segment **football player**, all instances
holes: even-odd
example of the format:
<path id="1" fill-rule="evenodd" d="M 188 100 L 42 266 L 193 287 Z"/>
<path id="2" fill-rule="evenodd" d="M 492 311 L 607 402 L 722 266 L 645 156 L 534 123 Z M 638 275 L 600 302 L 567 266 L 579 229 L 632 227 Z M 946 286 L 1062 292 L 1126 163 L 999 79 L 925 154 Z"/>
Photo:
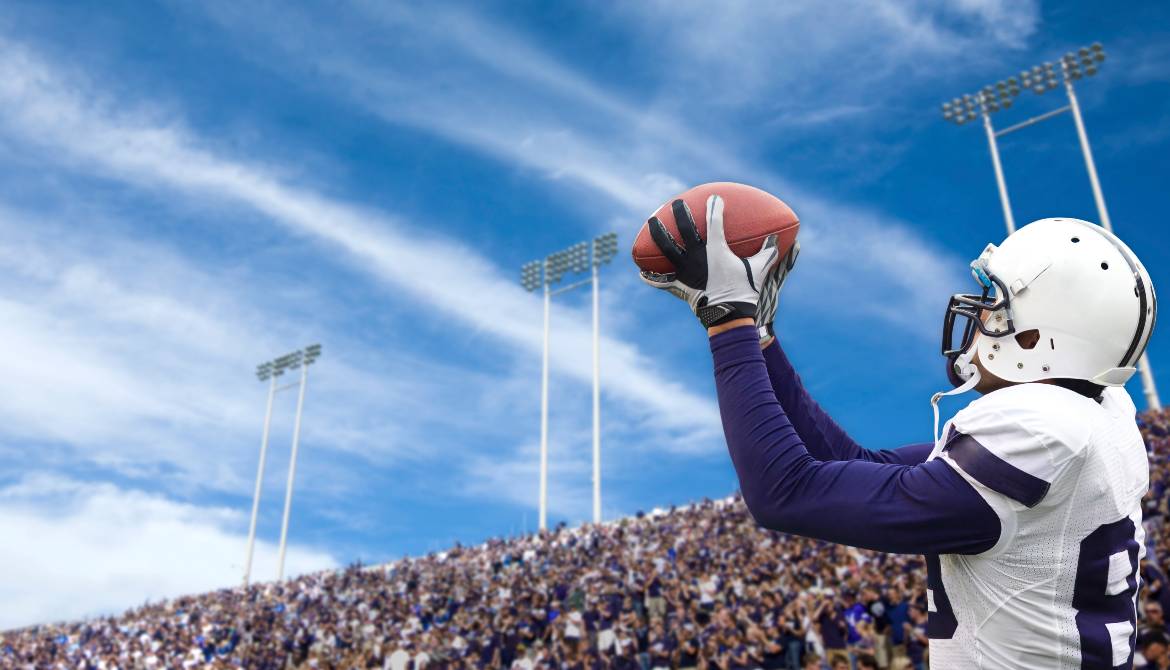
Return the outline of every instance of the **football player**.
<path id="1" fill-rule="evenodd" d="M 677 270 L 669 276 L 643 272 L 644 281 L 685 299 L 709 333 L 724 432 L 746 504 L 759 524 L 772 529 L 879 551 L 926 554 L 931 665 L 945 668 L 1062 669 L 1131 667 L 1133 663 L 1139 559 L 1145 554 L 1140 501 L 1148 486 L 1148 460 L 1135 420 L 1136 408 L 1123 387 L 1147 345 L 1156 316 L 1155 293 L 1145 269 L 1127 245 L 1100 227 L 1075 219 L 1044 219 L 1023 227 L 998 246 L 989 244 L 970 267 L 980 293 L 952 295 L 945 314 L 942 349 L 955 390 L 934 396 L 936 441 L 886 450 L 863 449 L 812 400 L 775 338 L 772 325 L 778 293 L 798 254 L 796 245 L 781 259 L 771 239 L 750 259 L 737 258 L 724 239 L 722 198 L 713 195 L 707 202 L 708 240 L 700 239 L 687 206 L 679 199 L 672 207 L 682 240 L 676 242 L 656 218 L 649 221 L 652 239 Z M 937 398 L 971 390 L 981 394 L 938 431 Z"/>

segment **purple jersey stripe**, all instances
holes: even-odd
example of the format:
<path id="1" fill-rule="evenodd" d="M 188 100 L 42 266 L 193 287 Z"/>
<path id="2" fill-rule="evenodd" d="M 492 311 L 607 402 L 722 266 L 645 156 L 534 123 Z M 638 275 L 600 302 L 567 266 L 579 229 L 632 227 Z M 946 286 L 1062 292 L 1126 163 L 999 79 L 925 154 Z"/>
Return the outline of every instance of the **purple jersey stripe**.
<path id="1" fill-rule="evenodd" d="M 962 470 L 985 486 L 1030 508 L 1036 506 L 1045 496 L 1049 488 L 1049 483 L 1022 470 L 1001 459 L 969 435 L 958 433 L 951 438 L 943 449 Z"/>

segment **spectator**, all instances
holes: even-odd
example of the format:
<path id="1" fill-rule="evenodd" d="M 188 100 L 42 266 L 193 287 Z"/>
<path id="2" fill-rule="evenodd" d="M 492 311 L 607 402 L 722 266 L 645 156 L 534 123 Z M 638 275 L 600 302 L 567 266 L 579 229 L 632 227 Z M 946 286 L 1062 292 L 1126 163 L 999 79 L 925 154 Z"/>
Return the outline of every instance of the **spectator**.
<path id="1" fill-rule="evenodd" d="M 868 586 L 862 589 L 861 599 L 866 609 L 866 613 L 872 622 L 872 638 L 875 661 L 883 670 L 889 667 L 890 659 L 890 603 L 880 594 L 878 589 L 873 586 Z"/>
<path id="2" fill-rule="evenodd" d="M 819 601 L 813 617 L 817 624 L 817 631 L 822 642 L 828 663 L 832 666 L 837 660 L 844 659 L 848 665 L 849 659 L 847 644 L 848 627 L 839 605 L 822 596 Z"/>
<path id="3" fill-rule="evenodd" d="M 1135 670 L 1165 670 L 1170 669 L 1170 656 L 1167 652 L 1167 648 L 1170 644 L 1170 640 L 1165 633 L 1153 633 L 1139 638 L 1138 649 L 1135 655 L 1134 666 Z"/>
<path id="4" fill-rule="evenodd" d="M 856 666 L 857 670 L 878 670 L 878 665 L 877 661 L 873 655 L 865 653 L 857 655 Z"/>
<path id="5" fill-rule="evenodd" d="M 896 667 L 899 663 L 907 658 L 905 640 L 905 633 L 904 624 L 909 621 L 909 603 L 906 599 L 900 583 L 890 585 L 887 591 L 887 599 L 890 608 L 889 615 L 890 667 Z"/>
<path id="6" fill-rule="evenodd" d="M 1138 637 L 1149 636 L 1155 634 L 1166 634 L 1167 630 L 1164 620 L 1164 614 L 1160 603 L 1153 600 L 1148 600 L 1144 603 L 1143 612 L 1144 615 L 1141 623 L 1138 628 Z"/>
<path id="7" fill-rule="evenodd" d="M 907 656 L 914 670 L 926 670 L 926 653 L 929 641 L 927 625 L 928 617 L 926 610 L 918 604 L 909 606 L 909 621 L 904 624 L 904 633 L 906 642 Z"/>

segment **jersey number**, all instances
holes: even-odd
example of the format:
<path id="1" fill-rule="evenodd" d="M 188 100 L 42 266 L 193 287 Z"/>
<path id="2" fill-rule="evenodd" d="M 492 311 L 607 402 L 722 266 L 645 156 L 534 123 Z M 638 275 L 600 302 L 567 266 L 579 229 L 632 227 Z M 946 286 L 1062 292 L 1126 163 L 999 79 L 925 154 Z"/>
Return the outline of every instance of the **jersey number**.
<path id="1" fill-rule="evenodd" d="M 1082 668 L 1103 668 L 1130 667 L 1134 651 L 1136 616 L 1135 596 L 1137 592 L 1139 556 L 1138 529 L 1129 517 L 1100 527 L 1081 542 L 1072 606 L 1077 611 L 1076 622 L 1081 641 Z"/>

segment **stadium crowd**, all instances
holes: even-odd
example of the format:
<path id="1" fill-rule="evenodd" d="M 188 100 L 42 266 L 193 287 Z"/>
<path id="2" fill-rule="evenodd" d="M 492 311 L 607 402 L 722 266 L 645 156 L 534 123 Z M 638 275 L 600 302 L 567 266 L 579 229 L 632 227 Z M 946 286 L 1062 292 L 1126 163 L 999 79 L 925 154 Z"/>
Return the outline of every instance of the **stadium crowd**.
<path id="1" fill-rule="evenodd" d="M 209 667 L 422 670 L 476 668 L 586 670 L 651 670 L 665 668 L 704 670 L 862 670 L 927 667 L 925 566 L 921 556 L 879 554 L 775 533 L 757 527 L 736 498 L 641 514 L 618 522 L 488 542 L 374 568 L 362 566 L 147 605 L 119 616 L 0 633 L 0 668 L 152 669 Z M 1141 567 L 1143 587 L 1139 602 L 1138 668 L 1170 668 L 1164 612 L 1170 605 L 1170 587 L 1161 561 L 1170 556 L 1170 532 L 1166 532 L 1167 482 L 1170 477 L 1170 411 L 1142 414 L 1138 419 L 1150 453 L 1151 481 L 1145 512 L 1149 552 Z"/>

